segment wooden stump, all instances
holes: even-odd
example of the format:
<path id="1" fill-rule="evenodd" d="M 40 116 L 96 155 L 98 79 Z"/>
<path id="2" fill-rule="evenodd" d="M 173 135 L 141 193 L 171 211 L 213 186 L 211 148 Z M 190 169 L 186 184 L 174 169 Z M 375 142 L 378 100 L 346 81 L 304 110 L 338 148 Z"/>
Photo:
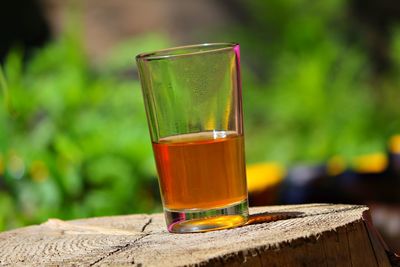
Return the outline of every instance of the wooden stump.
<path id="1" fill-rule="evenodd" d="M 368 208 L 364 206 L 321 204 L 308 204 L 306 205 L 278 206 L 251 208 L 252 217 L 248 225 L 234 229 L 194 234 L 172 234 L 167 232 L 162 214 L 105 217 L 67 221 L 52 219 L 41 225 L 22 228 L 6 232 L 0 234 L 0 265 L 34 265 L 38 266 L 49 265 L 121 265 L 156 266 L 207 265 L 218 266 L 222 265 L 239 266 L 390 266 L 384 245 L 375 234 L 368 218 Z"/>

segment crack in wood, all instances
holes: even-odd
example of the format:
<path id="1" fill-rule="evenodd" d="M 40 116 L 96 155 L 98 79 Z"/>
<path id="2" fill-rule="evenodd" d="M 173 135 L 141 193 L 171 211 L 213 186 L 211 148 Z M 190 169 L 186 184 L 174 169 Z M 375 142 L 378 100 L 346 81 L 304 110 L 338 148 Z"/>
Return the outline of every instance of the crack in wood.
<path id="1" fill-rule="evenodd" d="M 144 232 L 147 226 L 151 224 L 152 222 L 152 218 L 149 218 L 149 219 L 143 226 L 141 230 L 141 232 Z"/>
<path id="2" fill-rule="evenodd" d="M 121 246 L 118 246 L 117 249 L 114 250 L 110 252 L 106 255 L 102 257 L 101 257 L 92 263 L 89 264 L 89 266 L 93 266 L 97 264 L 107 258 L 113 255 L 126 250 L 132 247 L 139 241 L 150 234 L 149 233 L 141 236 L 135 240 L 131 243 L 126 244 Z M 132 261 L 134 262 L 134 258 Z"/>
<path id="3" fill-rule="evenodd" d="M 375 258 L 375 259 L 377 266 L 379 266 L 379 262 L 378 257 L 375 250 L 374 246 L 372 246 L 372 251 Z M 371 245 L 372 243 L 373 245 L 373 241 L 371 235 L 370 235 L 368 230 L 366 231 L 368 238 L 368 239 Z M 364 223 L 367 230 L 369 228 L 367 228 L 368 226 L 368 221 L 367 223 L 364 219 Z"/>
<path id="4" fill-rule="evenodd" d="M 350 261 L 349 262 L 351 267 L 353 267 L 352 258 L 350 246 L 349 237 L 349 232 L 347 228 L 345 229 L 346 231 L 347 247 L 349 257 Z"/>

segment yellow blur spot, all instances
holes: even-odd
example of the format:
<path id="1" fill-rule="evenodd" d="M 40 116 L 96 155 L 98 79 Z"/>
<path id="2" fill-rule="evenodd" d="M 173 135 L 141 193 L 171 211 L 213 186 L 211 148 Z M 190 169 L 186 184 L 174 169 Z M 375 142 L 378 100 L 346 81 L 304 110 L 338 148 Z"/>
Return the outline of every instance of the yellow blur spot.
<path id="1" fill-rule="evenodd" d="M 49 175 L 49 173 L 48 169 L 46 165 L 43 161 L 35 160 L 37 161 L 33 161 L 31 165 L 30 172 L 32 179 L 37 182 L 41 182 L 47 179 Z"/>
<path id="2" fill-rule="evenodd" d="M 215 114 L 210 114 L 210 116 L 208 116 L 206 123 L 206 129 L 213 129 L 217 127 L 215 127 L 216 125 Z"/>
<path id="3" fill-rule="evenodd" d="M 354 160 L 353 165 L 355 170 L 362 173 L 377 173 L 382 172 L 386 169 L 388 165 L 388 161 L 387 156 L 383 153 L 374 153 L 376 154 L 372 154 L 358 157 Z"/>
<path id="4" fill-rule="evenodd" d="M 7 168 L 9 172 L 14 179 L 20 179 L 24 176 L 26 169 L 25 164 L 23 158 L 19 156 L 17 152 L 14 150 L 10 150 L 9 153 L 7 165 Z"/>
<path id="5" fill-rule="evenodd" d="M 400 154 L 400 135 L 396 135 L 392 137 L 389 142 L 389 148 L 392 153 Z"/>
<path id="6" fill-rule="evenodd" d="M 327 164 L 327 171 L 328 175 L 333 176 L 339 175 L 339 174 L 343 173 L 346 168 L 346 164 L 344 159 L 342 157 L 338 156 L 335 156 L 330 159 L 329 160 Z"/>
<path id="7" fill-rule="evenodd" d="M 3 155 L 0 154 L 0 175 L 4 174 L 5 166 Z"/>
<path id="8" fill-rule="evenodd" d="M 269 187 L 276 185 L 282 181 L 285 174 L 284 168 L 279 164 L 275 163 L 261 163 L 257 164 L 252 164 L 247 166 L 247 184 L 249 192 L 254 192 L 261 191 Z"/>

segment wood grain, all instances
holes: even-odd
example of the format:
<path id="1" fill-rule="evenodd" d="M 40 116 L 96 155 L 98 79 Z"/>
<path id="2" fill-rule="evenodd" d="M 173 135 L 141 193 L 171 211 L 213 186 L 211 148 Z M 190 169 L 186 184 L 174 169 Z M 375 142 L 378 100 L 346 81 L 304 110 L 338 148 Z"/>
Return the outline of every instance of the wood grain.
<path id="1" fill-rule="evenodd" d="M 116 265 L 157 266 L 174 266 L 191 265 L 214 266 L 383 266 L 391 266 L 381 243 L 367 229 L 363 216 L 369 209 L 364 206 L 321 204 L 278 206 L 251 208 L 252 217 L 248 225 L 234 229 L 192 234 L 172 234 L 167 232 L 162 214 L 104 217 L 67 221 L 52 219 L 40 225 L 22 228 L 0 234 L 0 265 L 29 265 L 52 266 L 57 265 L 70 266 L 74 265 L 87 266 Z"/>

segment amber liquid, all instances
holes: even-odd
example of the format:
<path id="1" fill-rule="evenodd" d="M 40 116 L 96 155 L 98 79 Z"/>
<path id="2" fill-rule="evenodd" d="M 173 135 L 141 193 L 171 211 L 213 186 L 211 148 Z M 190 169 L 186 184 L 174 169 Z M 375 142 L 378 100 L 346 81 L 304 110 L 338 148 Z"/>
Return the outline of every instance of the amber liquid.
<path id="1" fill-rule="evenodd" d="M 165 208 L 173 210 L 192 209 L 209 209 L 227 206 L 247 199 L 244 153 L 244 145 L 243 136 L 228 132 L 201 132 L 201 133 L 178 135 L 162 139 L 157 143 L 153 143 L 153 146 L 162 194 Z"/>

